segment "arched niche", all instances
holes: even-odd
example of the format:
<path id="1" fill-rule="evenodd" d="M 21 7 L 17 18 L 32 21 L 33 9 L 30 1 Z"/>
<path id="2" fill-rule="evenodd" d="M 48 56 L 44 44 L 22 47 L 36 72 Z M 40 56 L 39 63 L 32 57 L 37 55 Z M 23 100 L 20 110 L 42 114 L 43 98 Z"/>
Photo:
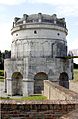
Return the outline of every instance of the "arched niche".
<path id="1" fill-rule="evenodd" d="M 14 72 L 12 75 L 12 91 L 13 95 L 23 95 L 22 92 L 22 83 L 23 77 L 21 73 L 19 72 Z"/>
<path id="2" fill-rule="evenodd" d="M 47 74 L 43 72 L 41 72 L 37 73 L 34 77 L 34 93 L 39 94 L 41 94 L 44 89 L 44 80 L 48 80 L 48 75 Z"/>
<path id="3" fill-rule="evenodd" d="M 69 78 L 67 73 L 66 72 L 62 72 L 61 74 L 60 72 L 59 81 L 59 85 L 65 87 L 65 88 L 69 88 Z"/>

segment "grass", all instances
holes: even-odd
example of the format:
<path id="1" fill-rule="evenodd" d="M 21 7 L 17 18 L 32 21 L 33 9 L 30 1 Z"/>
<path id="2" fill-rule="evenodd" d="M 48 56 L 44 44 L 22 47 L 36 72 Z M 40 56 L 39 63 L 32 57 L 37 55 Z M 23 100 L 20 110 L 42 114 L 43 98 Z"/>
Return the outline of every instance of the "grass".
<path id="1" fill-rule="evenodd" d="M 0 70 L 0 76 L 4 76 L 4 70 Z"/>
<path id="2" fill-rule="evenodd" d="M 74 82 L 78 81 L 78 69 L 74 69 L 74 80 L 72 81 L 76 81 Z"/>
<path id="3" fill-rule="evenodd" d="M 0 100 L 10 100 L 10 98 L 8 97 L 0 97 Z"/>
<path id="4" fill-rule="evenodd" d="M 42 95 L 37 95 L 35 96 L 22 97 L 21 100 L 46 100 L 48 98 Z"/>
<path id="5" fill-rule="evenodd" d="M 0 82 L 4 82 L 4 70 L 0 70 Z"/>
<path id="6" fill-rule="evenodd" d="M 0 76 L 0 82 L 4 82 L 4 77 L 2 76 Z"/>
<path id="7" fill-rule="evenodd" d="M 7 100 L 20 100 L 18 101 L 22 100 L 21 101 L 25 100 L 23 101 L 28 100 L 46 100 L 48 98 L 42 95 L 34 95 L 32 96 L 25 97 L 17 98 L 12 97 L 14 98 L 10 97 L 12 98 L 8 97 L 0 97 L 0 99 Z"/>

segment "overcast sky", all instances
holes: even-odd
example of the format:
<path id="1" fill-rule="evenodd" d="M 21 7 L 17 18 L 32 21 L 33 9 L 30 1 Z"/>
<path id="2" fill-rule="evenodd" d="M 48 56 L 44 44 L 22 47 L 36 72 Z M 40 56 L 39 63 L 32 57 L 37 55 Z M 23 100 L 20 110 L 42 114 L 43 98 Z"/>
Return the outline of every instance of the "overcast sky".
<path id="1" fill-rule="evenodd" d="M 12 42 L 10 30 L 12 26 L 12 24 L 14 17 L 22 17 L 24 13 L 28 14 L 32 14 L 36 13 L 36 14 L 41 12 L 42 13 L 51 14 L 49 15 L 56 14 L 57 14 L 57 17 L 65 17 L 66 23 L 67 23 L 68 35 L 67 37 L 68 47 L 69 50 L 74 49 L 78 49 L 78 0 L 0 0 L 0 50 L 2 51 L 6 50 L 10 50 L 11 48 L 11 40 Z"/>

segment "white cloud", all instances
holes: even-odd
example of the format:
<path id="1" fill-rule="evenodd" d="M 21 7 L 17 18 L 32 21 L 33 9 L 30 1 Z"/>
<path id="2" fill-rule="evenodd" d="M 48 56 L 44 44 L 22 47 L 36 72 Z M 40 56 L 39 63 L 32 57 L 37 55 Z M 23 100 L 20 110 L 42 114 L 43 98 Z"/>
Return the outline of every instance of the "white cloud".
<path id="1" fill-rule="evenodd" d="M 78 1 L 76 0 L 57 0 L 59 1 L 55 0 L 0 0 L 0 4 L 4 4 L 11 5 L 20 4 L 25 2 L 34 3 L 43 3 L 55 5 L 65 5 L 63 6 L 70 5 L 74 5 L 72 6 L 77 5 L 78 5 Z"/>
<path id="2" fill-rule="evenodd" d="M 63 5 L 65 6 L 58 5 L 60 6 L 57 6 L 56 10 L 58 13 L 58 14 L 62 16 L 62 15 L 66 17 L 67 16 L 74 16 L 72 17 L 77 16 L 78 16 L 78 6 L 76 4 L 75 6 L 71 5 L 65 5 L 67 6 Z"/>
<path id="3" fill-rule="evenodd" d="M 74 63 L 78 64 L 78 58 L 74 58 Z"/>
<path id="4" fill-rule="evenodd" d="M 0 0 L 0 4 L 10 5 L 14 5 L 23 3 L 27 0 Z"/>
<path id="5" fill-rule="evenodd" d="M 65 17 L 70 15 L 71 16 L 76 16 L 77 15 L 78 17 L 78 0 L 0 0 L 0 4 L 13 5 L 17 5 L 23 3 L 31 3 L 36 4 L 36 3 L 40 4 L 38 3 L 42 4 L 43 3 L 48 5 L 52 5 L 53 6 L 54 4 L 55 8 L 55 12 L 59 14 L 57 15 L 62 15 L 60 16 L 64 15 Z"/>
<path id="6" fill-rule="evenodd" d="M 75 60 L 74 58 L 74 63 L 78 64 L 78 58 L 76 58 Z"/>
<path id="7" fill-rule="evenodd" d="M 76 0 L 57 0 L 59 1 L 55 0 L 29 0 L 29 2 L 36 3 L 45 3 L 55 5 L 77 5 L 78 3 L 78 1 Z"/>
<path id="8" fill-rule="evenodd" d="M 74 39 L 71 39 L 71 42 L 69 39 L 67 42 L 68 48 L 68 52 L 71 51 L 75 50 L 76 48 L 78 51 L 78 38 Z M 74 63 L 78 64 L 78 58 L 74 58 L 73 61 L 74 59 Z"/>
<path id="9" fill-rule="evenodd" d="M 71 38 L 71 41 L 68 42 L 68 48 L 69 50 L 78 49 L 78 38 L 72 40 Z"/>
<path id="10" fill-rule="evenodd" d="M 0 23 L 0 50 L 2 51 L 6 50 L 10 50 L 11 48 L 11 41 L 12 41 L 10 33 L 11 25 L 12 24 L 6 23 Z"/>
<path id="11" fill-rule="evenodd" d="M 78 1 L 76 0 L 29 0 L 30 3 L 40 3 L 41 4 L 42 3 L 49 4 L 53 6 L 54 4 L 55 8 L 55 12 L 59 13 L 57 14 L 60 15 L 62 16 L 63 14 L 65 17 L 70 15 L 71 16 L 76 16 L 77 15 L 78 17 Z"/>

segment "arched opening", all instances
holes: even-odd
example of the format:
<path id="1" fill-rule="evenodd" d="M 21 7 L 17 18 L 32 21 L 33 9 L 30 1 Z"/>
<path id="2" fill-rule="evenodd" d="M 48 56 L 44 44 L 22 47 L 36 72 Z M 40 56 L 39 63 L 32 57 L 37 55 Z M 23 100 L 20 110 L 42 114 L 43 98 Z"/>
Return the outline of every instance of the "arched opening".
<path id="1" fill-rule="evenodd" d="M 22 95 L 22 81 L 23 77 L 21 73 L 19 72 L 14 72 L 12 75 L 12 91 L 13 95 Z"/>
<path id="2" fill-rule="evenodd" d="M 44 89 L 44 80 L 48 80 L 48 75 L 47 74 L 43 72 L 41 72 L 37 73 L 34 77 L 34 81 L 35 79 L 34 84 L 34 93 L 39 94 L 41 94 Z"/>
<path id="3" fill-rule="evenodd" d="M 69 88 L 69 78 L 67 73 L 66 72 L 62 72 L 60 75 L 59 80 L 59 85 L 65 87 L 65 88 Z"/>

